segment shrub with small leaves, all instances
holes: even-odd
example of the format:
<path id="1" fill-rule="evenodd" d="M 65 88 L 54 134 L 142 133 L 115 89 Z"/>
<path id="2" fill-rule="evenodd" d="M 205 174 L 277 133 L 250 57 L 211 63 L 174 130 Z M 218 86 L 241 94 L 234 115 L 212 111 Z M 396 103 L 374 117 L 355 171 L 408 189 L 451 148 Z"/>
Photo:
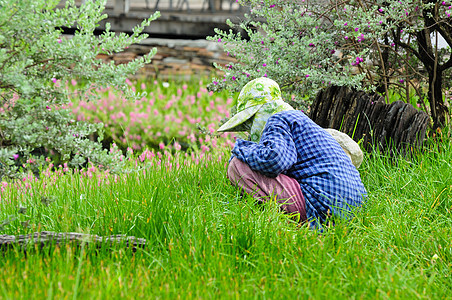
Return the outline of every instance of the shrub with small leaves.
<path id="1" fill-rule="evenodd" d="M 320 88 L 332 84 L 359 87 L 365 75 L 350 76 L 352 72 L 352 65 L 338 56 L 336 51 L 343 43 L 343 39 L 337 35 L 336 26 L 331 18 L 326 18 L 326 14 L 318 14 L 326 7 L 322 1 L 315 2 L 287 1 L 253 1 L 240 1 L 241 5 L 250 5 L 250 14 L 245 15 L 245 20 L 238 25 L 233 24 L 230 20 L 227 21 L 230 27 L 239 30 L 226 32 L 216 28 L 217 36 L 207 38 L 222 43 L 226 52 L 231 56 L 237 59 L 237 63 L 232 63 L 225 66 L 215 65 L 225 73 L 224 78 L 216 79 L 209 85 L 209 89 L 216 91 L 223 89 L 237 91 L 250 80 L 262 76 L 272 78 L 279 83 L 286 100 L 292 100 L 292 94 L 300 107 L 306 108 L 309 103 L 303 101 L 314 95 Z M 362 57 L 367 50 L 358 51 L 349 51 L 356 57 Z"/>
<path id="2" fill-rule="evenodd" d="M 271 0 L 239 0 L 240 4 L 250 7 L 250 13 L 238 24 L 227 21 L 231 28 L 229 32 L 216 29 L 216 35 L 208 38 L 222 44 L 227 54 L 237 59 L 237 63 L 215 66 L 224 73 L 224 78 L 214 78 L 208 89 L 215 91 L 224 89 L 238 92 L 249 80 L 262 76 L 272 78 L 279 83 L 287 100 L 294 100 L 302 108 L 307 108 L 310 99 L 321 89 L 330 85 L 347 86 L 369 90 L 377 90 L 386 96 L 389 102 L 390 89 L 399 91 L 400 98 L 410 103 L 410 93 L 414 88 L 420 101 L 427 99 L 435 126 L 444 126 L 448 111 L 443 101 L 442 92 L 448 88 L 445 75 L 447 70 L 452 68 L 452 59 L 450 55 L 452 44 L 452 24 L 451 20 L 452 6 L 450 2 L 434 0 L 384 1 L 326 0 L 322 1 L 294 0 L 279 1 Z M 433 37 L 440 35 L 444 38 L 448 51 L 442 51 Z M 427 96 L 423 91 L 422 84 L 428 88 Z"/>
<path id="3" fill-rule="evenodd" d="M 139 99 L 144 96 L 131 91 L 126 84 L 126 79 L 145 64 L 149 63 L 157 49 L 127 64 L 116 65 L 112 62 L 107 63 L 96 57 L 100 54 L 109 54 L 122 51 L 133 43 L 138 43 L 148 36 L 142 33 L 143 29 L 159 16 L 157 12 L 136 26 L 132 34 L 118 34 L 111 31 L 108 22 L 103 33 L 98 36 L 93 34 L 99 22 L 107 17 L 103 12 L 106 0 L 86 1 L 80 6 L 76 6 L 73 0 L 66 1 L 65 7 L 58 8 L 59 0 L 38 0 L 34 1 L 16 0 L 0 0 L 0 177 L 18 177 L 19 168 L 26 162 L 38 165 L 45 160 L 38 150 L 51 151 L 58 154 L 62 161 L 66 161 L 73 166 L 80 166 L 89 161 L 116 171 L 121 170 L 120 153 L 104 151 L 98 141 L 92 141 L 88 138 L 95 132 L 102 138 L 102 124 L 91 124 L 76 121 L 68 105 L 74 95 L 67 87 L 67 82 L 73 80 L 84 82 L 86 88 L 75 92 L 90 100 L 96 101 L 95 89 L 110 86 L 122 90 L 128 99 Z M 63 36 L 63 28 L 75 28 L 75 33 L 70 36 Z"/>

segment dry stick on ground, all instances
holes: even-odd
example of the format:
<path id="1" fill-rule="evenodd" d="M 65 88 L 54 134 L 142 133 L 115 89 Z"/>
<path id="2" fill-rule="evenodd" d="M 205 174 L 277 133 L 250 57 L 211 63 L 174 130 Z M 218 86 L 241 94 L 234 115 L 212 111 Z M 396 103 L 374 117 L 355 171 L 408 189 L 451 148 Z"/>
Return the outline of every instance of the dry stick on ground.
<path id="1" fill-rule="evenodd" d="M 143 248 L 146 244 L 146 240 L 142 238 L 137 238 L 133 236 L 118 235 L 102 236 L 80 233 L 69 232 L 65 233 L 52 232 L 48 231 L 41 232 L 37 232 L 25 235 L 0 235 L 0 251 L 9 249 L 19 247 L 25 250 L 29 247 L 34 248 L 35 244 L 41 249 L 47 245 L 60 245 L 64 243 L 73 243 L 80 246 L 83 243 L 93 244 L 100 248 L 104 246 L 122 245 L 126 248 L 130 248 L 134 253 L 139 248 Z"/>

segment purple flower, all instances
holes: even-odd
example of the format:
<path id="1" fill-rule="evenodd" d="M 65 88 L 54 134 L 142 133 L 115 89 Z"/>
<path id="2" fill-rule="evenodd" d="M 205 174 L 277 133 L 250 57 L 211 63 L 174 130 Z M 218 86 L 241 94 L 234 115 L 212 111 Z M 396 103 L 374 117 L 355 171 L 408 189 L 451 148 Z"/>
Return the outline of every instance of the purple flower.
<path id="1" fill-rule="evenodd" d="M 356 57 L 355 62 L 352 63 L 353 66 L 358 65 L 362 62 L 363 62 L 363 58 L 359 57 Z"/>
<path id="2" fill-rule="evenodd" d="M 310 48 L 311 47 L 314 47 L 316 45 L 313 43 L 309 43 Z"/>
<path id="3" fill-rule="evenodd" d="M 272 4 L 274 5 L 271 5 L 268 7 L 272 8 L 276 6 L 277 5 Z"/>
<path id="4" fill-rule="evenodd" d="M 56 83 L 57 81 L 57 79 L 55 78 L 53 78 L 51 79 L 53 83 Z"/>
<path id="5" fill-rule="evenodd" d="M 404 83 L 404 80 L 402 79 L 399 80 L 400 83 Z"/>
<path id="6" fill-rule="evenodd" d="M 364 34 L 361 34 L 359 38 L 358 37 L 358 42 L 360 42 L 364 40 Z"/>
<path id="7" fill-rule="evenodd" d="M 347 39 L 350 37 L 346 36 L 343 38 L 347 40 Z"/>
<path id="8" fill-rule="evenodd" d="M 235 76 L 234 76 L 232 76 L 232 80 L 234 80 L 235 82 L 236 78 Z"/>
<path id="9" fill-rule="evenodd" d="M 310 76 L 307 74 L 304 76 L 307 78 Z"/>
<path id="10" fill-rule="evenodd" d="M 346 22 L 345 21 L 344 26 L 347 26 L 349 24 Z"/>
<path id="11" fill-rule="evenodd" d="M 213 81 L 213 84 L 216 85 L 219 83 L 217 81 Z"/>
<path id="12" fill-rule="evenodd" d="M 60 38 L 56 41 L 60 44 L 62 41 L 62 39 Z"/>
<path id="13" fill-rule="evenodd" d="M 222 41 L 220 37 L 218 40 L 218 42 L 221 42 Z"/>
<path id="14" fill-rule="evenodd" d="M 13 157 L 14 160 L 16 160 L 20 157 L 19 156 L 18 154 L 14 154 Z"/>
<path id="15" fill-rule="evenodd" d="M 359 30 L 359 28 L 355 28 L 355 32 L 358 32 Z"/>
<path id="16" fill-rule="evenodd" d="M 265 63 L 263 63 L 262 66 L 265 67 L 268 65 Z"/>

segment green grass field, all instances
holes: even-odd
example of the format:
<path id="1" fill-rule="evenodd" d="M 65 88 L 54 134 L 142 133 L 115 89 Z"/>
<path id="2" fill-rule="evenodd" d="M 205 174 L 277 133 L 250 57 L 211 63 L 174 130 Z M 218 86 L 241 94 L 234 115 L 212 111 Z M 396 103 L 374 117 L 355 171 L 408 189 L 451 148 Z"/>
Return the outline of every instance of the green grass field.
<path id="1" fill-rule="evenodd" d="M 448 137 L 441 142 L 432 143 L 411 159 L 399 157 L 392 159 L 376 153 L 368 154 L 359 170 L 369 194 L 368 203 L 349 221 L 338 220 L 336 225 L 320 233 L 294 223 L 280 212 L 274 202 L 259 206 L 248 196 L 243 196 L 230 185 L 225 173 L 230 150 L 227 146 L 212 148 L 206 152 L 198 151 L 192 156 L 179 152 L 140 159 L 136 157 L 130 160 L 131 172 L 117 176 L 91 169 L 73 173 L 61 170 L 42 176 L 40 180 L 29 178 L 20 183 L 1 183 L 0 221 L 16 216 L 0 233 L 16 235 L 39 231 L 80 232 L 100 235 L 125 234 L 147 239 L 146 247 L 135 252 L 122 246 L 106 246 L 96 250 L 90 243 L 79 247 L 67 245 L 48 247 L 41 251 L 30 246 L 26 254 L 20 249 L 2 251 L 0 261 L 0 299 L 46 299 L 189 298 L 294 299 L 299 298 L 322 299 L 372 299 L 376 298 L 405 299 L 419 298 L 434 299 L 450 298 L 452 290 L 452 144 Z"/>

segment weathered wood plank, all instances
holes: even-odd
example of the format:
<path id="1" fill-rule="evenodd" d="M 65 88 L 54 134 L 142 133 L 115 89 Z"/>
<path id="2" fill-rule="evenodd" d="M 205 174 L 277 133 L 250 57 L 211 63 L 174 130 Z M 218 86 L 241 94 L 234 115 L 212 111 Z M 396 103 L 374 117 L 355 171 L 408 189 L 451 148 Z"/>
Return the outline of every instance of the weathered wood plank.
<path id="1" fill-rule="evenodd" d="M 42 232 L 37 232 L 25 235 L 0 235 L 0 250 L 7 250 L 16 247 L 20 247 L 25 250 L 29 247 L 35 247 L 36 244 L 41 249 L 47 245 L 59 245 L 65 243 L 72 243 L 78 245 L 85 243 L 93 244 L 100 248 L 101 247 L 106 245 L 110 246 L 117 245 L 121 245 L 126 248 L 130 248 L 134 252 L 139 248 L 143 248 L 146 244 L 146 240 L 142 238 L 137 238 L 133 236 L 118 235 L 102 236 L 81 233 L 69 232 L 58 232 L 44 231 Z"/>
<path id="2" fill-rule="evenodd" d="M 386 104 L 383 97 L 377 94 L 370 94 L 344 87 L 332 86 L 319 92 L 311 106 L 310 118 L 319 125 L 324 128 L 331 128 L 342 131 L 350 136 L 356 141 L 363 140 L 363 145 L 365 149 L 369 151 L 375 147 L 384 152 L 395 148 L 398 152 L 405 153 L 407 149 L 416 148 L 420 146 L 425 138 L 426 131 L 429 124 L 430 119 L 427 113 L 417 110 L 410 104 L 405 103 L 401 101 L 397 101 L 390 104 Z"/>

